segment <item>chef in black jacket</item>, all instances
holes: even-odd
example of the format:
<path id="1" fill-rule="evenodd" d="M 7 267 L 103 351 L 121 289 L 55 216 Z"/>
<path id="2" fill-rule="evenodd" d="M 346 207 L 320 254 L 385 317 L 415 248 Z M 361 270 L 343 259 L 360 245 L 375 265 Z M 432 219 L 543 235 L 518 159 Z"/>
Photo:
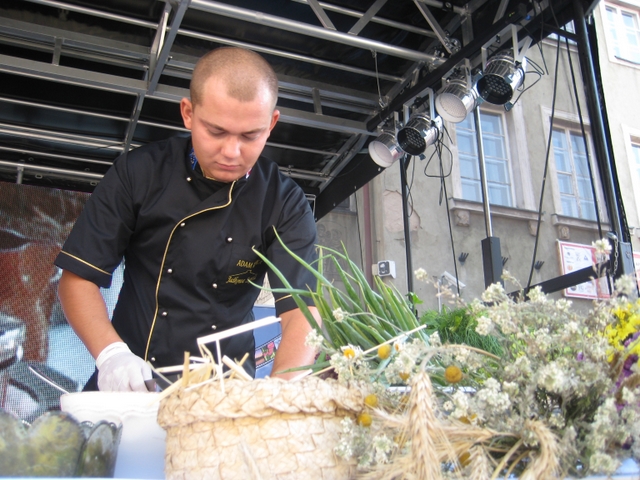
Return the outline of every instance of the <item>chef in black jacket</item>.
<path id="1" fill-rule="evenodd" d="M 146 391 L 144 380 L 152 377 L 147 361 L 156 366 L 181 365 L 186 351 L 198 356 L 197 338 L 253 321 L 252 307 L 260 291 L 249 282 L 260 283 L 268 269 L 253 249 L 260 251 L 281 270 L 294 288 L 315 288 L 314 276 L 287 253 L 276 238 L 276 231 L 287 247 L 308 262 L 315 261 L 316 228 L 312 213 L 301 187 L 278 171 L 277 165 L 260 156 L 267 140 L 280 115 L 276 107 L 278 82 L 274 71 L 262 57 L 245 49 L 221 48 L 207 53 L 196 65 L 191 82 L 190 99 L 184 98 L 179 105 L 185 126 L 191 131 L 191 137 L 175 137 L 141 147 L 119 156 L 95 190 L 55 262 L 63 270 L 58 293 L 67 319 L 96 361 L 97 370 L 85 389 Z M 311 326 L 290 296 L 275 294 L 276 314 L 281 318 L 282 338 L 273 366 L 273 373 L 312 363 L 316 353 L 303 343 Z M 238 360 L 249 352 L 248 370 L 254 369 L 254 337 L 251 332 L 230 338 L 222 343 L 223 354 Z M 99 287 L 109 287 L 112 273 L 124 257 L 125 267 L 122 289 L 111 322 Z M 282 286 L 276 275 L 269 275 L 271 287 Z M 297 375 L 299 371 L 280 374 L 284 379 Z"/>

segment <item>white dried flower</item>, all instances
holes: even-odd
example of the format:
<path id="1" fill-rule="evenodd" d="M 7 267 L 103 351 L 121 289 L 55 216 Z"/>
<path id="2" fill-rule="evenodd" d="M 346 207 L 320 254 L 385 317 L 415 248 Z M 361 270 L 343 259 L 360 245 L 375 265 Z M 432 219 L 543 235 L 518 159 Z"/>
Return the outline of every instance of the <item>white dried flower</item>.
<path id="1" fill-rule="evenodd" d="M 469 412 L 469 395 L 463 391 L 457 390 L 452 397 L 452 399 L 455 409 L 451 414 L 454 418 L 458 418 L 467 417 Z"/>
<path id="2" fill-rule="evenodd" d="M 508 298 L 501 283 L 494 283 L 489 286 L 483 293 L 481 297 L 484 302 L 490 303 L 495 302 L 497 303 L 502 302 L 509 299 Z"/>
<path id="3" fill-rule="evenodd" d="M 466 348 L 457 348 L 454 352 L 454 357 L 457 363 L 462 364 L 466 364 L 468 363 L 468 359 L 470 352 L 470 350 Z"/>
<path id="4" fill-rule="evenodd" d="M 571 321 L 566 324 L 566 331 L 569 333 L 576 334 L 580 331 L 578 323 L 575 321 Z"/>
<path id="5" fill-rule="evenodd" d="M 416 279 L 420 281 L 425 281 L 425 283 L 428 279 L 428 275 L 426 271 L 422 268 L 418 268 L 414 273 Z"/>
<path id="6" fill-rule="evenodd" d="M 565 427 L 565 419 L 562 413 L 557 411 L 554 411 L 551 415 L 548 420 L 550 426 L 559 429 L 561 429 Z"/>
<path id="7" fill-rule="evenodd" d="M 628 388 L 624 387 L 622 389 L 622 401 L 628 404 L 634 404 L 638 402 L 637 396 L 634 391 Z"/>
<path id="8" fill-rule="evenodd" d="M 552 362 L 547 365 L 544 365 L 538 372 L 537 385 L 540 387 L 545 389 L 550 392 L 557 393 L 561 393 L 566 380 L 564 373 L 558 366 L 556 362 Z"/>
<path id="9" fill-rule="evenodd" d="M 612 251 L 612 247 L 610 243 L 607 239 L 601 239 L 591 243 L 595 250 L 596 255 L 603 255 L 608 257 Z"/>
<path id="10" fill-rule="evenodd" d="M 313 329 L 306 335 L 305 341 L 305 345 L 315 349 L 320 348 L 323 344 L 324 338 L 317 330 Z"/>
<path id="11" fill-rule="evenodd" d="M 615 459 L 609 455 L 605 453 L 601 452 L 595 452 L 590 456 L 589 461 L 589 467 L 591 471 L 602 473 L 609 475 L 613 474 L 620 466 L 620 462 Z"/>
<path id="12" fill-rule="evenodd" d="M 388 463 L 389 459 L 389 455 L 392 451 L 395 445 L 393 441 L 386 436 L 385 434 L 375 436 L 372 443 L 374 451 L 374 456 L 375 462 L 379 464 L 383 464 Z"/>
<path id="13" fill-rule="evenodd" d="M 501 385 L 495 378 L 488 378 L 485 382 L 483 388 L 478 391 L 474 398 L 475 407 L 474 410 L 478 412 L 478 416 L 484 419 L 501 415 L 509 409 L 511 405 L 511 401 L 508 394 L 501 391 Z"/>
<path id="14" fill-rule="evenodd" d="M 517 395 L 519 391 L 519 387 L 518 383 L 505 381 L 502 386 L 502 390 L 506 393 L 513 397 Z"/>
<path id="15" fill-rule="evenodd" d="M 434 333 L 429 336 L 429 343 L 434 347 L 438 347 L 442 346 L 441 338 L 440 338 L 439 334 L 436 330 Z"/>
<path id="16" fill-rule="evenodd" d="M 341 308 L 337 308 L 332 312 L 334 317 L 337 322 L 342 322 L 346 316 L 347 315 Z"/>
<path id="17" fill-rule="evenodd" d="M 493 322 L 488 316 L 482 316 L 477 319 L 477 325 L 475 329 L 476 333 L 482 336 L 489 335 L 493 330 Z"/>
<path id="18" fill-rule="evenodd" d="M 636 293 L 637 288 L 637 284 L 634 278 L 630 275 L 624 275 L 615 280 L 615 288 L 616 292 L 625 296 L 631 296 Z"/>
<path id="19" fill-rule="evenodd" d="M 532 303 L 543 303 L 547 302 L 547 296 L 545 295 L 540 287 L 535 287 L 529 291 L 527 295 L 529 299 Z"/>

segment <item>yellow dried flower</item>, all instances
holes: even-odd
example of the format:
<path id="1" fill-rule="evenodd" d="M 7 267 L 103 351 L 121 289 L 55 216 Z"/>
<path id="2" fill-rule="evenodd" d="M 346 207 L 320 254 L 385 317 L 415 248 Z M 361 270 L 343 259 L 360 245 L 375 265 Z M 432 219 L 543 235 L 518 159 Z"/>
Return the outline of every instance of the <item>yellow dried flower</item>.
<path id="1" fill-rule="evenodd" d="M 469 424 L 469 425 L 473 423 L 477 417 L 477 415 L 476 414 L 472 414 L 470 417 L 464 416 L 459 418 L 459 422 L 460 421 L 465 424 Z"/>
<path id="2" fill-rule="evenodd" d="M 373 394 L 370 394 L 365 397 L 364 401 L 365 405 L 366 405 L 372 408 L 376 408 L 378 405 L 378 399 L 377 395 Z"/>
<path id="3" fill-rule="evenodd" d="M 369 427 L 372 423 L 372 417 L 369 413 L 364 412 L 360 414 L 359 415 L 357 419 L 358 424 L 365 427 Z"/>
<path id="4" fill-rule="evenodd" d="M 461 381 L 463 377 L 463 374 L 460 368 L 454 365 L 446 367 L 444 375 L 445 379 L 448 383 L 457 383 Z"/>
<path id="5" fill-rule="evenodd" d="M 388 344 L 384 345 L 383 345 L 378 348 L 377 353 L 378 357 L 383 360 L 389 358 L 389 355 L 390 357 L 392 351 L 392 347 Z"/>
<path id="6" fill-rule="evenodd" d="M 406 381 L 410 376 L 410 372 L 401 372 L 398 374 L 400 378 L 404 381 Z"/>
<path id="7" fill-rule="evenodd" d="M 469 451 L 466 451 L 459 456 L 458 460 L 461 466 L 465 467 L 470 463 L 471 455 Z"/>
<path id="8" fill-rule="evenodd" d="M 356 355 L 356 353 L 354 349 L 350 347 L 344 348 L 343 355 L 347 358 L 354 358 Z"/>

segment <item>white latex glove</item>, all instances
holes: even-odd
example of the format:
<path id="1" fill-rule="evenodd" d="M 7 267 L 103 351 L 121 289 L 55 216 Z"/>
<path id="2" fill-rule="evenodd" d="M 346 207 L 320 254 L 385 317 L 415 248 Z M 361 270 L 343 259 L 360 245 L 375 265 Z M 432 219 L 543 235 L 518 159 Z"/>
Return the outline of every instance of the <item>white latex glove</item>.
<path id="1" fill-rule="evenodd" d="M 135 391 L 146 392 L 148 391 L 144 381 L 152 378 L 151 368 L 143 359 L 133 354 L 125 343 L 121 342 L 115 342 L 105 347 L 96 359 L 96 366 L 98 370 L 98 387 L 100 391 Z"/>

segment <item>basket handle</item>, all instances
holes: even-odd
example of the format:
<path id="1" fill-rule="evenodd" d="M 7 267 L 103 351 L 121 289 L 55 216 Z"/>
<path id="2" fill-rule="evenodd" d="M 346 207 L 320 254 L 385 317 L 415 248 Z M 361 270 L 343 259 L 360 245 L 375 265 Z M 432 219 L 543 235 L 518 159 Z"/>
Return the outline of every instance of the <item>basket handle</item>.
<path id="1" fill-rule="evenodd" d="M 222 391 L 224 392 L 224 385 L 222 367 L 223 361 L 220 348 L 220 340 L 226 338 L 245 332 L 254 330 L 258 328 L 280 322 L 280 317 L 271 316 L 242 325 L 225 330 L 221 332 L 197 338 L 197 343 L 200 350 L 202 351 L 201 346 L 205 344 L 215 342 L 217 359 L 217 368 L 221 384 Z"/>

